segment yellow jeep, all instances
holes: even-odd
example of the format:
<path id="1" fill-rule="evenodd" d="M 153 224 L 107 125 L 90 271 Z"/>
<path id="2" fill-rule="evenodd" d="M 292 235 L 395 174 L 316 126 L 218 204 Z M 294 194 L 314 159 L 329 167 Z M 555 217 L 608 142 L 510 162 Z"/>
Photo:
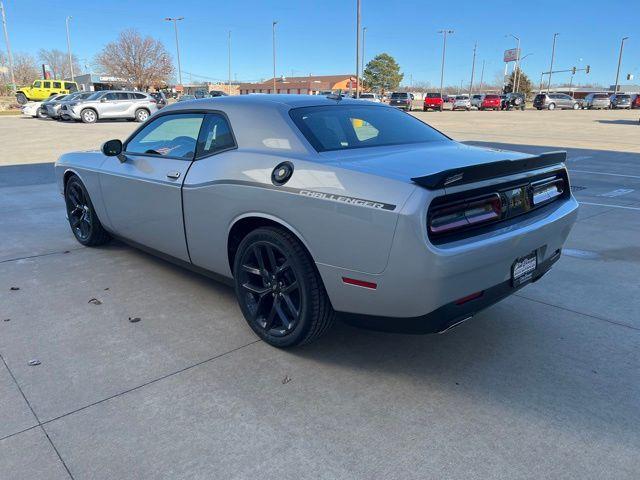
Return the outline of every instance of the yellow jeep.
<path id="1" fill-rule="evenodd" d="M 66 94 L 74 92 L 78 90 L 78 85 L 74 82 L 59 80 L 43 79 L 39 79 L 34 81 L 32 85 L 27 87 L 23 87 L 18 90 L 16 94 L 16 99 L 19 104 L 23 105 L 30 101 L 41 101 L 46 99 L 53 95 L 60 94 Z"/>

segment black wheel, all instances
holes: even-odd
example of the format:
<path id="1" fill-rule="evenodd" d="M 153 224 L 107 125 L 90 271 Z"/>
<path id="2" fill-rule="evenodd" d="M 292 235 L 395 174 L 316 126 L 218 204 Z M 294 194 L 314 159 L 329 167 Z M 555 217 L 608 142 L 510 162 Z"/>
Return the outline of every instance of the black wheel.
<path id="1" fill-rule="evenodd" d="M 80 115 L 82 122 L 87 123 L 94 123 L 97 121 L 98 117 L 97 113 L 94 110 L 90 109 L 86 109 L 82 111 Z"/>
<path id="2" fill-rule="evenodd" d="M 289 347 L 311 342 L 321 336 L 332 323 L 334 313 L 320 277 L 309 255 L 297 238 L 288 232 L 274 227 L 265 227 L 254 230 L 243 239 L 238 248 L 234 263 L 234 274 L 236 295 L 242 312 L 247 322 L 260 338 L 276 347 Z"/>
<path id="3" fill-rule="evenodd" d="M 65 188 L 65 200 L 68 218 L 71 229 L 74 235 L 79 242 L 86 246 L 96 246 L 101 245 L 109 241 L 111 237 L 103 228 L 96 214 L 86 189 L 80 179 L 74 175 L 67 182 Z"/>
<path id="4" fill-rule="evenodd" d="M 28 101 L 28 100 L 25 94 L 21 92 L 18 92 L 16 95 L 16 100 L 18 104 L 23 105 L 27 103 Z"/>
<path id="5" fill-rule="evenodd" d="M 138 122 L 144 122 L 148 119 L 150 115 L 148 110 L 142 108 L 135 111 L 135 120 Z"/>

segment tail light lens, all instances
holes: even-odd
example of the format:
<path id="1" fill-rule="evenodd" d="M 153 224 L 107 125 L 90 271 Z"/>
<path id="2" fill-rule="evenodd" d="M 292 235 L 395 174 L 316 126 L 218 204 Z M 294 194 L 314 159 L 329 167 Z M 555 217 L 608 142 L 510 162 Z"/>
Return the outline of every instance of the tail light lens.
<path id="1" fill-rule="evenodd" d="M 537 207 L 548 202 L 552 201 L 563 194 L 564 190 L 564 180 L 561 178 L 554 178 L 539 181 L 531 184 L 532 192 L 532 206 Z"/>
<path id="2" fill-rule="evenodd" d="M 157 100 L 153 99 L 148 100 L 151 102 L 149 103 L 157 103 Z"/>
<path id="3" fill-rule="evenodd" d="M 444 205 L 439 207 L 430 214 L 428 225 L 430 233 L 437 235 L 449 233 L 464 228 L 496 221 L 502 218 L 502 202 L 499 194 L 495 193 L 484 197 Z"/>

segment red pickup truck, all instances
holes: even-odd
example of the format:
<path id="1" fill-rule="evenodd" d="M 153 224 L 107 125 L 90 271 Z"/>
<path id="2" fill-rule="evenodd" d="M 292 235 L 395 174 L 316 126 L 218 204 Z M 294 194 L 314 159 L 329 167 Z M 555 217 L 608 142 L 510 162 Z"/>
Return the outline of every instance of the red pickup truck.
<path id="1" fill-rule="evenodd" d="M 489 94 L 485 95 L 479 107 L 479 110 L 488 110 L 486 109 L 500 110 L 501 104 L 501 100 L 499 95 L 493 95 Z"/>
<path id="2" fill-rule="evenodd" d="M 427 93 L 424 99 L 423 110 L 424 111 L 431 109 L 438 111 L 443 111 L 443 99 L 440 93 Z"/>

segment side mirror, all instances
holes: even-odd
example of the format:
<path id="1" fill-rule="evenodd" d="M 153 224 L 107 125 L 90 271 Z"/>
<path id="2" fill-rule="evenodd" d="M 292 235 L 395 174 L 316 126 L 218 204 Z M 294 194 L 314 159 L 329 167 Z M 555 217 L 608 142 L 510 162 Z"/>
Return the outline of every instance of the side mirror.
<path id="1" fill-rule="evenodd" d="M 101 103 L 105 103 L 107 101 L 106 97 L 101 97 L 100 100 Z"/>
<path id="2" fill-rule="evenodd" d="M 114 139 L 106 142 L 102 145 L 101 149 L 102 153 L 106 156 L 118 156 L 122 153 L 123 147 L 122 141 L 118 139 Z"/>

